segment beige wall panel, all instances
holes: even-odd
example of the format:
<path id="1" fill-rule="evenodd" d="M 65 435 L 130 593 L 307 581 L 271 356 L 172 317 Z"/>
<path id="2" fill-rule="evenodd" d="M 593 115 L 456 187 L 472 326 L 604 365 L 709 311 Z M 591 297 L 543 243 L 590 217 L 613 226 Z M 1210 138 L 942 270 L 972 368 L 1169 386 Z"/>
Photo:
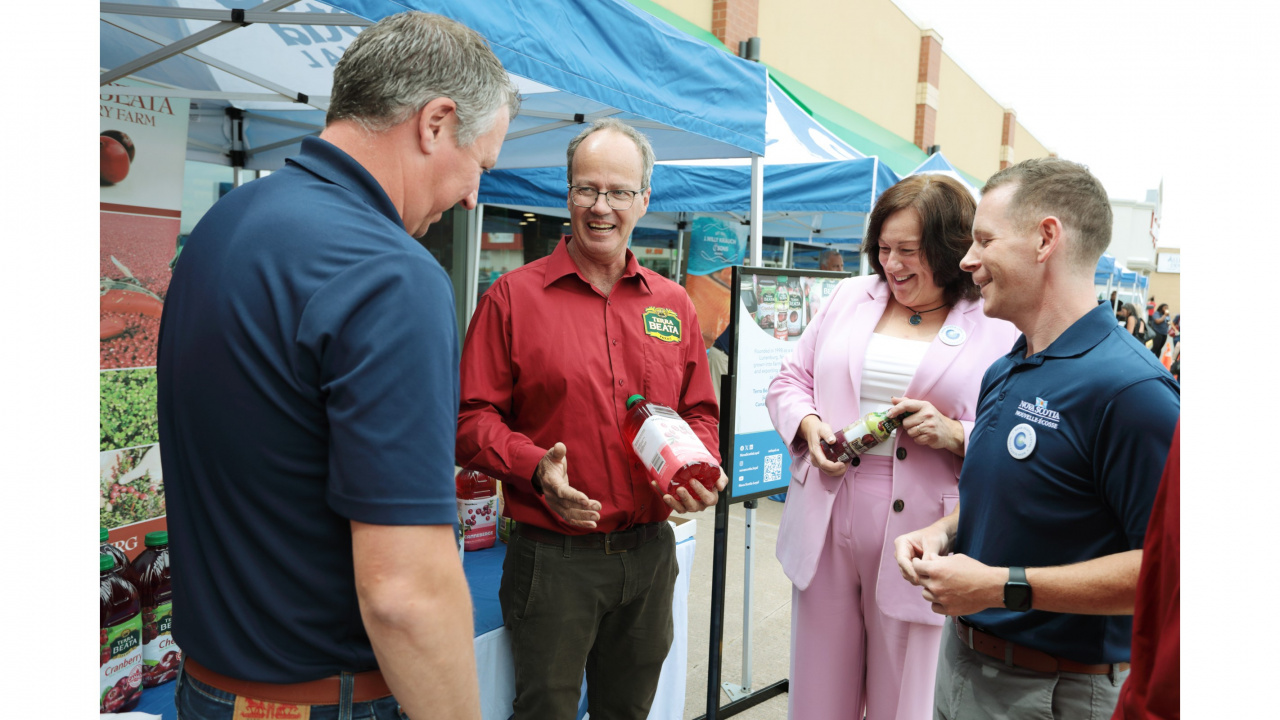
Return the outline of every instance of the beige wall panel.
<path id="1" fill-rule="evenodd" d="M 1015 159 L 1019 162 L 1030 159 L 1048 157 L 1050 151 L 1038 141 L 1019 121 L 1015 129 Z"/>
<path id="2" fill-rule="evenodd" d="M 945 39 L 944 52 L 941 63 L 938 114 L 935 137 L 935 142 L 941 145 L 943 154 L 957 167 L 984 182 L 999 169 L 1001 141 L 1004 113 L 1003 108 L 945 53 Z M 1015 150 L 1015 159 L 1022 159 L 1021 153 Z"/>
<path id="3" fill-rule="evenodd" d="M 657 4 L 675 13 L 686 20 L 710 32 L 712 28 L 712 10 L 713 0 L 652 0 Z"/>
<path id="4" fill-rule="evenodd" d="M 915 120 L 915 90 L 918 76 L 921 29 L 889 0 L 815 0 L 799 3 L 789 0 L 759 0 L 758 26 L 762 42 L 761 59 L 896 134 L 909 140 L 913 137 Z"/>

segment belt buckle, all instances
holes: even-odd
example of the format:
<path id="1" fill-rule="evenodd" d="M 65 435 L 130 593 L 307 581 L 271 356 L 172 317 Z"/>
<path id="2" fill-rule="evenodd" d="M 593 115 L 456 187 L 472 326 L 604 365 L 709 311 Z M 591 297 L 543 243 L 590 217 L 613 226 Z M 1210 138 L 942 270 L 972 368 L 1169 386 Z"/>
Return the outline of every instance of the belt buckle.
<path id="1" fill-rule="evenodd" d="M 606 555 L 626 553 L 628 549 L 613 549 L 612 544 L 612 540 L 614 533 L 606 533 L 604 540 L 604 546 Z"/>

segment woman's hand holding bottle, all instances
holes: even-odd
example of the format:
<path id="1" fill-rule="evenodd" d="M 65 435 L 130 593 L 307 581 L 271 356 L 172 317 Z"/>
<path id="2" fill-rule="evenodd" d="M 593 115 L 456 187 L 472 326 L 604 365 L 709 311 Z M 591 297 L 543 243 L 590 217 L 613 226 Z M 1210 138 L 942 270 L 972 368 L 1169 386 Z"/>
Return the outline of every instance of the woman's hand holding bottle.
<path id="1" fill-rule="evenodd" d="M 801 422 L 798 433 L 807 442 L 809 462 L 825 474 L 836 477 L 843 476 L 848 467 L 847 463 L 828 460 L 822 447 L 822 442 L 835 443 L 836 439 L 832 427 L 815 414 L 811 414 L 804 417 Z"/>

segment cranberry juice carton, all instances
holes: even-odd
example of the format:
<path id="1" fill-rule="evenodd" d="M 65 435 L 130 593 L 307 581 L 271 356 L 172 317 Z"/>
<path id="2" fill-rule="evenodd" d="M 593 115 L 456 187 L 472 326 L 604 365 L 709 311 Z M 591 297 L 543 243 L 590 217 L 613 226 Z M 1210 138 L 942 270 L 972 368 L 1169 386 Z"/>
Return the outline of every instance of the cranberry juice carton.
<path id="1" fill-rule="evenodd" d="M 109 534 L 107 528 L 100 528 L 100 553 L 111 555 L 119 568 L 124 568 L 128 566 L 128 562 L 127 557 L 123 551 L 110 543 L 108 539 Z"/>
<path id="2" fill-rule="evenodd" d="M 144 538 L 145 549 L 131 563 L 127 578 L 139 591 L 142 619 L 143 666 L 142 687 L 154 687 L 176 678 L 181 657 L 180 651 L 171 634 L 172 610 L 168 540 L 167 531 L 148 532 Z"/>
<path id="3" fill-rule="evenodd" d="M 481 472 L 464 469 L 456 475 L 456 496 L 460 520 L 465 528 L 465 551 L 471 551 L 494 547 L 497 535 L 497 522 L 498 514 L 496 481 Z"/>
<path id="4" fill-rule="evenodd" d="M 111 713 L 124 712 L 134 709 L 141 697 L 143 668 L 141 607 L 138 590 L 122 577 L 114 559 L 109 555 L 100 553 L 100 712 Z"/>
<path id="5" fill-rule="evenodd" d="M 660 494 L 670 494 L 696 480 L 714 493 L 720 474 L 720 466 L 686 422 L 670 408 L 647 401 L 639 394 L 630 396 L 627 402 L 628 411 L 624 419 L 623 429 L 626 442 L 645 468 L 650 479 L 656 482 Z"/>

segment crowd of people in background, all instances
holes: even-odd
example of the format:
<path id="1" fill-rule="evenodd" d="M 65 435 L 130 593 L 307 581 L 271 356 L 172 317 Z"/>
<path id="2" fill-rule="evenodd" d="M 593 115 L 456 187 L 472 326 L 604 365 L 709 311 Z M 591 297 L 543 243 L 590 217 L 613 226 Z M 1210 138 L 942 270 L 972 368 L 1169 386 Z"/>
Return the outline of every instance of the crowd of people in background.
<path id="1" fill-rule="evenodd" d="M 1113 307 L 1117 322 L 1152 352 L 1158 358 L 1162 358 L 1166 344 L 1170 345 L 1168 368 L 1175 378 L 1180 378 L 1180 314 L 1173 314 L 1168 303 L 1159 303 L 1153 298 L 1148 301 L 1145 312 L 1141 312 L 1131 303 L 1120 301 L 1117 297 L 1117 291 L 1112 290 L 1109 300 L 1099 300 L 1100 303 L 1108 303 Z"/>

